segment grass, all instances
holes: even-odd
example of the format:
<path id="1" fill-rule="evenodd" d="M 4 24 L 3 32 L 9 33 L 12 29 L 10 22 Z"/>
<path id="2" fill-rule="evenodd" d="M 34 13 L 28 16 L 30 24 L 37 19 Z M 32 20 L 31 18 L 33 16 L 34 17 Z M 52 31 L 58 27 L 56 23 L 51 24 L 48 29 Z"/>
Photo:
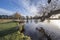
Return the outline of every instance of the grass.
<path id="1" fill-rule="evenodd" d="M 9 22 L 0 23 L 0 37 L 3 36 L 13 33 L 17 31 L 18 31 L 18 27 L 17 24 L 19 23 L 11 21 Z"/>
<path id="2" fill-rule="evenodd" d="M 31 40 L 30 37 L 26 36 L 22 33 L 19 31 L 22 30 L 22 26 L 20 25 L 19 24 L 20 27 L 17 26 L 18 23 L 16 22 L 9 21 L 11 22 L 6 22 L 0 23 L 0 40 Z M 16 30 L 16 28 L 17 27 L 21 30 Z"/>
<path id="3" fill-rule="evenodd" d="M 9 22 L 9 21 L 13 21 L 13 19 L 0 19 L 0 23 Z"/>
<path id="4" fill-rule="evenodd" d="M 0 40 L 31 40 L 30 37 L 26 36 L 24 36 L 24 34 L 19 31 L 21 31 L 23 26 L 21 25 L 18 26 L 18 22 L 8 21 L 10 22 L 0 22 Z M 19 28 L 19 26 L 20 26 L 20 27 Z"/>
<path id="5" fill-rule="evenodd" d="M 17 32 L 15 32 L 11 34 L 1 37 L 0 36 L 0 40 L 31 40 L 30 37 L 26 36 L 24 36 L 24 34 L 19 32 L 18 30 Z"/>
<path id="6" fill-rule="evenodd" d="M 9 29 L 17 26 L 17 23 L 15 22 L 7 22 L 3 23 L 0 23 L 0 31 L 7 30 Z"/>

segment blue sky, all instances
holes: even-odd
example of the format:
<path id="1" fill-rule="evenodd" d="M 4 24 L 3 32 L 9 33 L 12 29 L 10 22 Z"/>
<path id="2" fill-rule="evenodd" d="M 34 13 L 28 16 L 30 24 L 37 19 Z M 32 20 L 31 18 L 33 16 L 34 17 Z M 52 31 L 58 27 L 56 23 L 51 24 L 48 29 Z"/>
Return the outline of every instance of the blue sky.
<path id="1" fill-rule="evenodd" d="M 38 13 L 38 7 L 40 7 L 42 5 L 46 6 L 47 2 L 46 0 L 0 0 L 0 15 L 4 15 L 2 14 L 7 15 L 11 15 L 15 13 L 16 12 L 18 12 L 22 15 L 29 15 L 27 16 L 37 15 Z"/>

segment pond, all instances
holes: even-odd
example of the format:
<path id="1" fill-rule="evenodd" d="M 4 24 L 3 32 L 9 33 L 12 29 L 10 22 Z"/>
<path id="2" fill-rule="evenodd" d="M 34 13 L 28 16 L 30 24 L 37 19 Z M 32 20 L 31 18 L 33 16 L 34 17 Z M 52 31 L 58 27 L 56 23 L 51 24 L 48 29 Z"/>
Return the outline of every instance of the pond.
<path id="1" fill-rule="evenodd" d="M 40 29 L 38 28 L 43 27 L 47 35 L 50 35 L 51 39 L 54 40 L 60 40 L 60 20 L 45 20 L 44 22 L 40 22 L 40 20 L 30 20 L 26 21 L 26 19 L 24 24 L 25 26 L 25 30 L 24 34 L 30 36 L 32 40 L 41 40 L 40 38 L 44 38 L 42 40 L 47 40 L 47 38 L 41 36 L 44 35 L 35 29 L 37 28 Z"/>

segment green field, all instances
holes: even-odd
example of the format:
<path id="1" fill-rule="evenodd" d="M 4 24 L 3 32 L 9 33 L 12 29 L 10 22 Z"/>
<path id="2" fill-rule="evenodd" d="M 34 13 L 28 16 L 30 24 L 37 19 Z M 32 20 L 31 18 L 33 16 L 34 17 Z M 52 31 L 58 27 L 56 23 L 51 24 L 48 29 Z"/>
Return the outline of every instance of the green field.
<path id="1" fill-rule="evenodd" d="M 7 30 L 9 29 L 17 26 L 17 23 L 15 22 L 8 22 L 4 23 L 0 23 L 0 31 Z"/>
<path id="2" fill-rule="evenodd" d="M 5 23 L 0 23 L 0 40 L 31 40 L 30 37 L 26 36 L 24 36 L 24 34 L 20 32 L 22 29 L 24 27 L 20 25 L 18 26 L 18 22 L 3 22 Z M 15 29 L 18 27 L 19 29 L 20 30 Z"/>

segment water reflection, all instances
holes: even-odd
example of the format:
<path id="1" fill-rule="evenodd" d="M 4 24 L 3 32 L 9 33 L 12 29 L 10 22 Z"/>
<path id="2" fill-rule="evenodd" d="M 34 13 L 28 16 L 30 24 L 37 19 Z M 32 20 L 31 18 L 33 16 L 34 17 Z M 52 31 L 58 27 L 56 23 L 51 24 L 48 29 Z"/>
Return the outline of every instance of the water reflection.
<path id="1" fill-rule="evenodd" d="M 32 19 L 30 20 L 25 20 L 25 23 L 39 23 L 40 21 L 40 19 L 33 19 L 35 20 Z"/>
<path id="2" fill-rule="evenodd" d="M 34 40 L 38 40 L 39 36 L 40 38 L 42 34 L 37 31 L 36 28 L 43 27 L 49 36 L 49 34 L 50 34 L 53 40 L 60 40 L 60 28 L 59 30 L 60 24 L 60 20 L 45 20 L 44 22 L 40 22 L 40 20 L 28 20 L 28 23 L 27 20 L 25 20 L 25 35 L 28 35 L 32 37 L 33 39 Z M 54 36 L 54 37 L 53 38 L 53 36 Z"/>

